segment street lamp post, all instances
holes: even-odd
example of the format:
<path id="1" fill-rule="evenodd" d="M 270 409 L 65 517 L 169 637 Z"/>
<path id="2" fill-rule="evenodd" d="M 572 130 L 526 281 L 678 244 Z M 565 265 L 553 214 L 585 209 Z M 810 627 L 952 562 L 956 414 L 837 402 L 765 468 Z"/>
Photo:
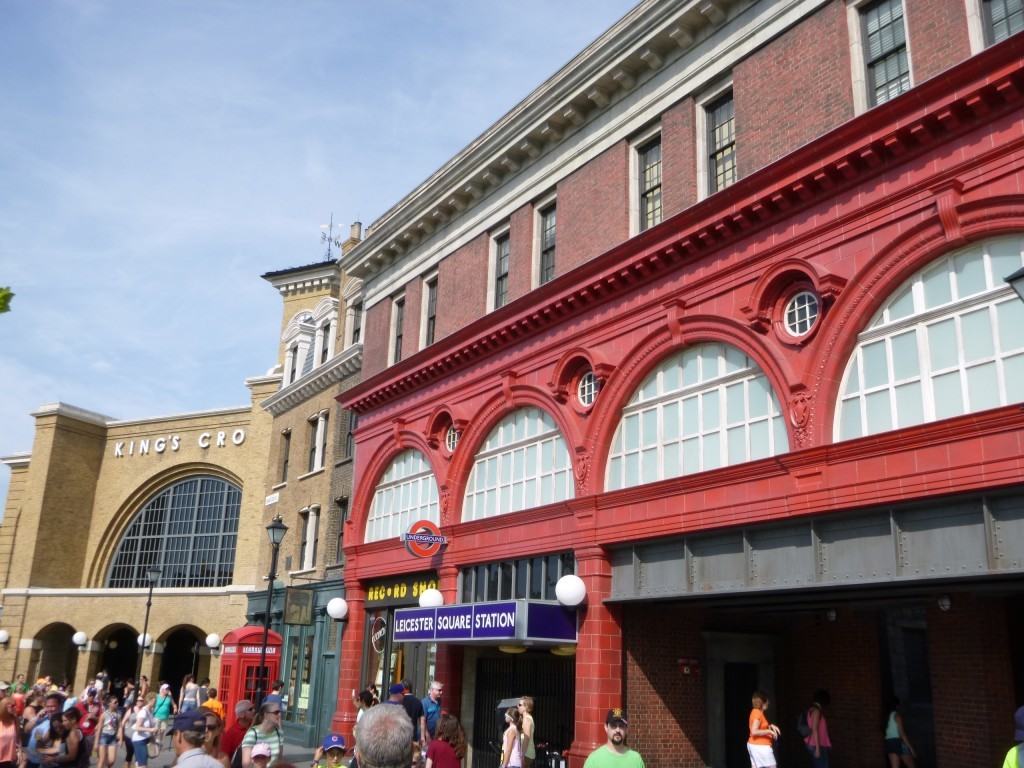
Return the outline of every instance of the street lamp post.
<path id="1" fill-rule="evenodd" d="M 261 646 L 259 671 L 257 677 L 257 688 L 255 696 L 255 702 L 257 709 L 262 703 L 266 688 L 266 654 L 271 616 L 274 584 L 277 574 L 277 565 L 280 546 L 288 528 L 281 519 L 280 515 L 276 515 L 266 528 L 272 547 L 272 553 L 270 570 L 267 578 L 268 582 L 266 606 L 263 624 L 263 638 Z"/>
<path id="2" fill-rule="evenodd" d="M 149 644 L 148 629 L 148 624 L 152 602 L 153 590 L 161 575 L 161 568 L 154 566 L 150 566 L 146 571 L 146 576 L 148 583 L 148 593 L 145 614 L 143 632 L 139 639 L 139 654 L 137 666 L 136 683 L 136 690 L 140 687 L 143 662 L 143 658 L 146 648 Z"/>
<path id="3" fill-rule="evenodd" d="M 1009 284 L 1021 299 L 1024 300 L 1024 268 L 1021 268 L 1003 279 Z"/>

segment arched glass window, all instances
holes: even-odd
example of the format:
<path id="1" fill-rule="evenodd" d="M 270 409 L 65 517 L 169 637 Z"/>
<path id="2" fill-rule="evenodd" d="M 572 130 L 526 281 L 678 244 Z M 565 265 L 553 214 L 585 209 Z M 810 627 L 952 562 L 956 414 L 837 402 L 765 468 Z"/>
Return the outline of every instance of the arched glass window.
<path id="1" fill-rule="evenodd" d="M 370 509 L 364 541 L 369 542 L 397 537 L 408 530 L 412 524 L 423 519 L 436 523 L 440 522 L 437 484 L 428 461 L 419 450 L 408 449 L 396 456 L 377 485 Z"/>
<path id="2" fill-rule="evenodd" d="M 570 457 L 564 440 L 551 416 L 537 407 L 525 407 L 509 413 L 492 430 L 478 452 L 468 481 L 463 512 L 463 521 L 480 519 L 522 510 L 571 498 L 574 494 Z"/>
<path id="3" fill-rule="evenodd" d="M 844 440 L 929 422 L 1024 400 L 1024 305 L 1002 279 L 1021 267 L 1023 238 L 1016 236 L 983 241 L 936 260 L 904 283 L 892 296 L 861 335 L 844 374 L 834 427 L 835 440 Z"/>
<path id="4" fill-rule="evenodd" d="M 665 359 L 642 383 L 623 410 L 622 417 L 613 439 L 607 467 L 606 488 L 610 490 L 629 487 L 765 457 L 788 451 L 788 438 L 778 402 L 765 375 L 755 363 L 738 349 L 721 343 L 705 343 L 689 347 Z"/>
<path id="5" fill-rule="evenodd" d="M 107 581 L 107 587 L 148 587 L 146 569 L 155 566 L 162 570 L 157 587 L 221 587 L 232 582 L 241 496 L 240 488 L 221 479 L 210 476 L 195 476 L 174 483 L 149 500 L 131 522 L 116 551 Z"/>

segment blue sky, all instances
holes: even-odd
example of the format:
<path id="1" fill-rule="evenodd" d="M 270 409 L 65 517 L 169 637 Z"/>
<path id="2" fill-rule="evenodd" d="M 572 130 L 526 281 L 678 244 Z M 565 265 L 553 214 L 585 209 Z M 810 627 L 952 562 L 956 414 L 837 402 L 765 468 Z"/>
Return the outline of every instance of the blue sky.
<path id="1" fill-rule="evenodd" d="M 319 227 L 334 212 L 335 222 L 372 221 L 630 9 L 630 0 L 412 0 L 107 2 L 100 0 L 0 0 L 0 282 L 16 292 L 10 314 L 0 315 L 0 456 L 32 448 L 32 409 L 59 400 L 118 418 L 134 418 L 246 404 L 245 377 L 264 373 L 274 364 L 281 312 L 277 295 L 259 274 L 320 259 Z M 9 472 L 0 468 L 0 499 L 5 498 Z"/>

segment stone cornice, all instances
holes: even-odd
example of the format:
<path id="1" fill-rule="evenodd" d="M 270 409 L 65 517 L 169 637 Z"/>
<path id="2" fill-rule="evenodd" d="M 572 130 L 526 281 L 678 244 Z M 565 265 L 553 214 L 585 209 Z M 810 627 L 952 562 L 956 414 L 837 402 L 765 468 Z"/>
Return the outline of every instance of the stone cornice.
<path id="1" fill-rule="evenodd" d="M 724 190 L 533 291 L 352 388 L 339 399 L 343 405 L 363 413 L 480 361 L 511 343 L 530 337 L 662 276 L 682 263 L 697 260 L 819 201 L 823 195 L 831 195 L 865 181 L 921 152 L 1024 104 L 1024 61 L 1012 39 L 981 53 L 895 99 L 853 119 Z"/>
<path id="2" fill-rule="evenodd" d="M 0 461 L 10 467 L 11 471 L 18 469 L 23 469 L 29 467 L 31 456 L 31 452 L 22 452 L 0 457 Z"/>
<path id="3" fill-rule="evenodd" d="M 340 282 L 340 274 L 337 262 L 332 260 L 276 274 L 271 272 L 263 276 L 282 296 L 286 296 L 304 292 L 328 290 Z"/>
<path id="4" fill-rule="evenodd" d="M 29 415 L 38 418 L 48 416 L 62 416 L 79 421 L 104 427 L 113 422 L 112 418 L 99 413 L 61 402 L 42 405 Z"/>
<path id="5" fill-rule="evenodd" d="M 176 420 L 231 416 L 247 415 L 251 414 L 251 407 L 246 406 L 212 409 L 131 420 L 109 420 L 106 425 L 110 427 L 128 427 Z"/>
<path id="6" fill-rule="evenodd" d="M 633 92 L 751 4 L 751 0 L 690 0 L 679 4 L 650 0 L 642 2 L 545 82 L 368 227 L 366 238 L 341 259 L 350 274 L 366 279 L 379 272 L 454 219 L 458 218 L 510 178 L 519 174 L 564 138 L 608 111 L 625 95 Z"/>
<path id="7" fill-rule="evenodd" d="M 260 403 L 261 407 L 269 412 L 274 416 L 278 416 L 291 408 L 306 401 L 346 378 L 359 372 L 361 368 L 362 358 L 362 344 L 355 344 L 333 358 L 323 365 L 319 366 Z"/>

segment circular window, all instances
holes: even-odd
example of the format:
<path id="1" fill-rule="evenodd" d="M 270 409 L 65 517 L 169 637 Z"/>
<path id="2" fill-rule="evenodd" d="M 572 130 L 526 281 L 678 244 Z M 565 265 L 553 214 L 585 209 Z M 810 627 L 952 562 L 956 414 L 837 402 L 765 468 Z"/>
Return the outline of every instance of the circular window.
<path id="1" fill-rule="evenodd" d="M 445 437 L 445 446 L 449 452 L 453 453 L 457 446 L 460 437 L 460 433 L 453 425 L 448 428 Z"/>
<path id="2" fill-rule="evenodd" d="M 784 312 L 784 324 L 787 331 L 790 335 L 797 337 L 806 335 L 814 325 L 819 315 L 820 309 L 820 303 L 818 297 L 810 291 L 800 291 L 791 298 L 786 305 Z"/>
<path id="3" fill-rule="evenodd" d="M 577 396 L 580 404 L 586 407 L 591 406 L 595 401 L 598 390 L 598 384 L 596 375 L 591 371 L 586 371 L 580 378 L 577 387 Z"/>

